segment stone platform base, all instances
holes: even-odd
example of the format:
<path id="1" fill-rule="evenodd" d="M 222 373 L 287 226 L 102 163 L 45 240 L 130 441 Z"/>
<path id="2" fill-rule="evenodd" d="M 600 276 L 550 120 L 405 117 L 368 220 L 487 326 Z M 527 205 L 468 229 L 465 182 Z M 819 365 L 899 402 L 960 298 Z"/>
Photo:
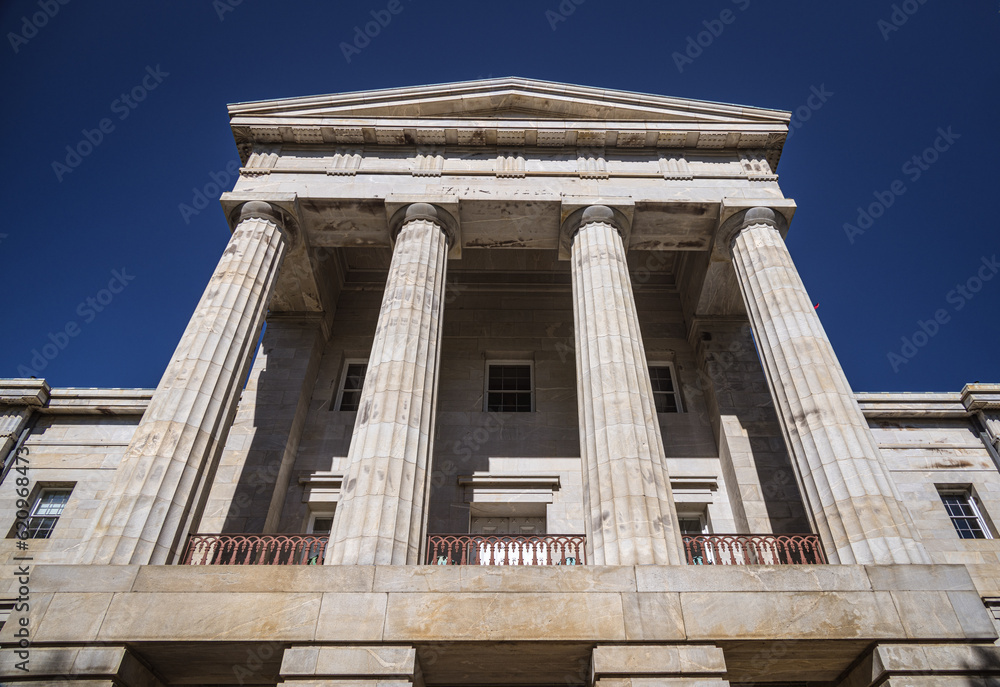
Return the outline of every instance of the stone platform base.
<path id="1" fill-rule="evenodd" d="M 28 613 L 14 612 L 0 632 L 0 681 L 4 683 L 154 687 L 161 685 L 351 685 L 355 687 L 495 685 L 544 685 L 634 687 L 794 682 L 867 687 L 874 685 L 1000 685 L 1000 649 L 993 623 L 965 566 L 665 566 L 542 568 L 405 566 L 204 567 L 200 566 L 42 566 L 33 571 Z M 28 663 L 21 665 L 18 631 L 25 617 L 29 634 Z"/>

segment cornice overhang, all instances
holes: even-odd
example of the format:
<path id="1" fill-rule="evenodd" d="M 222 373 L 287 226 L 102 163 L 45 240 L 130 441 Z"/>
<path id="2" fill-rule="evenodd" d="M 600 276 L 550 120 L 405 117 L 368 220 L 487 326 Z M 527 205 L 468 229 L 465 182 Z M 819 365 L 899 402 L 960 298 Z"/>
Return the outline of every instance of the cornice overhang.
<path id="1" fill-rule="evenodd" d="M 789 112 L 515 78 L 507 78 L 234 104 L 229 106 L 231 125 L 244 162 L 254 145 L 291 144 L 349 146 L 393 146 L 420 145 L 540 147 L 595 147 L 629 149 L 763 150 L 773 170 L 776 166 L 788 131 Z"/>

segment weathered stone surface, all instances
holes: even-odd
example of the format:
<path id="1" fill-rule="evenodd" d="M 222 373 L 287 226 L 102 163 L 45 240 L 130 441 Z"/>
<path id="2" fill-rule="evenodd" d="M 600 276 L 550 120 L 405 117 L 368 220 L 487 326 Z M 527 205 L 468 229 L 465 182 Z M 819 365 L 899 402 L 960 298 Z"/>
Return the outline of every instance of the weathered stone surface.
<path id="1" fill-rule="evenodd" d="M 385 641 L 500 641 L 544 636 L 547 640 L 573 640 L 596 641 L 601 638 L 625 639 L 622 604 L 619 594 L 596 592 L 584 594 L 554 593 L 523 593 L 515 595 L 499 593 L 442 594 L 438 593 L 414 594 L 402 593 L 389 595 L 384 636 Z"/>
<path id="2" fill-rule="evenodd" d="M 280 637 L 287 641 L 313 639 L 320 608 L 321 595 L 317 593 L 279 593 L 260 591 L 256 593 L 227 592 L 190 594 L 178 592 L 118 594 L 113 599 L 107 613 L 107 618 L 96 635 L 76 637 L 78 641 L 181 641 L 196 636 L 217 641 L 226 640 L 252 641 L 264 637 Z"/>
<path id="3" fill-rule="evenodd" d="M 665 675 L 722 675 L 727 671 L 722 648 L 709 646 L 657 645 L 620 646 L 599 646 L 593 650 L 593 670 L 595 678 L 602 678 L 606 676 L 628 676 L 634 678 L 642 676 Z"/>
<path id="4" fill-rule="evenodd" d="M 754 638 L 841 639 L 874 638 L 900 639 L 908 637 L 890 594 L 886 592 L 704 592 L 681 594 L 681 603 L 688 640 L 750 639 Z"/>
<path id="5" fill-rule="evenodd" d="M 878 448 L 777 227 L 773 210 L 755 207 L 747 212 L 731 243 L 732 258 L 779 415 L 786 432 L 817 527 L 831 563 L 929 563 L 929 558 L 919 541 Z"/>
<path id="6" fill-rule="evenodd" d="M 324 339 L 320 319 L 271 314 L 230 431 L 199 527 L 199 532 L 256 533 L 273 533 L 290 531 L 280 527 L 279 522 L 301 437 L 323 348 Z"/>
<path id="7" fill-rule="evenodd" d="M 875 684 L 914 685 L 921 687 L 956 687 L 960 685 L 986 685 L 997 680 L 985 681 L 986 675 L 1000 676 L 1000 647 L 987 645 L 925 644 L 879 644 L 865 656 L 848 674 L 841 683 L 840 687 L 870 687 Z"/>
<path id="8" fill-rule="evenodd" d="M 204 488 L 205 475 L 211 473 L 230 427 L 241 390 L 288 242 L 275 219 L 253 212 L 238 224 L 149 404 L 118 470 L 80 561 L 93 564 L 165 564 L 179 554 Z"/>
<path id="9" fill-rule="evenodd" d="M 77 648 L 31 647 L 28 672 L 17 669 L 16 664 L 19 659 L 13 651 L 7 649 L 0 654 L 0 674 L 5 684 L 22 682 L 31 686 L 43 685 L 64 686 L 83 685 L 87 687 L 125 685 L 129 687 L 164 687 L 162 682 L 124 646 L 86 647 Z"/>
<path id="10" fill-rule="evenodd" d="M 38 592 L 122 592 L 131 590 L 140 570 L 148 570 L 137 565 L 127 566 L 89 566 L 85 568 L 75 565 L 45 565 L 36 567 L 31 575 L 31 590 Z M 165 569 L 174 570 L 178 568 L 171 567 Z"/>
<path id="11" fill-rule="evenodd" d="M 623 593 L 621 596 L 623 609 L 626 638 L 630 641 L 660 641 L 683 640 L 686 636 L 679 594 L 657 593 Z"/>
<path id="12" fill-rule="evenodd" d="M 54 620 L 46 621 L 42 615 L 41 622 L 35 630 L 33 637 L 37 642 L 77 641 L 81 638 L 95 638 L 102 625 L 113 596 L 111 593 L 92 593 L 55 593 L 45 612 Z"/>
<path id="13" fill-rule="evenodd" d="M 872 587 L 864 568 L 859 566 L 803 565 L 791 566 L 635 566 L 635 573 L 638 592 L 783 591 L 821 592 L 826 591 L 869 591 Z"/>
<path id="14" fill-rule="evenodd" d="M 509 567 L 496 566 L 376 566 L 374 591 L 397 592 L 529 592 L 542 590 L 550 592 L 622 592 L 636 590 L 635 568 L 628 566 L 524 567 L 513 573 Z"/>
<path id="15" fill-rule="evenodd" d="M 366 676 L 383 679 L 395 677 L 409 678 L 419 673 L 415 649 L 411 647 L 386 645 L 362 645 L 346 647 L 325 647 L 315 648 L 293 647 L 284 652 L 281 668 L 281 675 L 286 678 L 311 676 L 337 678 Z"/>
<path id="16" fill-rule="evenodd" d="M 316 635 L 326 641 L 380 641 L 383 637 L 388 596 L 380 593 L 325 593 L 323 599 L 316 630 Z"/>
<path id="17" fill-rule="evenodd" d="M 263 590 L 278 590 L 292 592 L 371 592 L 376 568 L 367 566 L 143 566 L 136 577 L 132 591 L 139 592 L 255 592 Z"/>
<path id="18" fill-rule="evenodd" d="M 448 241 L 443 226 L 419 214 L 404 224 L 396 240 L 348 459 L 348 468 L 334 521 L 326 563 L 331 564 L 417 564 L 422 539 L 427 495 L 427 473 L 433 439 L 434 413 Z"/>
<path id="19" fill-rule="evenodd" d="M 658 427 L 646 355 L 643 345 L 621 236 L 609 208 L 598 206 L 588 208 L 572 243 L 572 265 L 581 454 L 583 462 L 585 526 L 595 565 L 680 564 L 680 541 L 661 434 Z M 587 212 L 596 213 L 588 220 Z"/>
<path id="20" fill-rule="evenodd" d="M 911 565 L 877 566 L 867 565 L 864 569 L 874 590 L 913 591 L 936 590 L 969 590 L 974 588 L 972 578 L 965 566 L 955 565 Z"/>

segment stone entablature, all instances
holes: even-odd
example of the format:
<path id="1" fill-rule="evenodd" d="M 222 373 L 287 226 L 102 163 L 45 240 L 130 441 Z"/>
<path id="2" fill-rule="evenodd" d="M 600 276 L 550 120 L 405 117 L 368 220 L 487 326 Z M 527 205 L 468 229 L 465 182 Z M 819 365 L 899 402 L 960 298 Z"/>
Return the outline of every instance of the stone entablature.
<path id="1" fill-rule="evenodd" d="M 245 163 L 255 144 L 380 145 L 542 147 L 620 148 L 767 149 L 771 168 L 776 167 L 791 116 L 788 112 L 609 90 L 600 91 L 583 87 L 519 78 L 501 78 L 454 84 L 235 104 L 228 107 L 235 136 Z"/>

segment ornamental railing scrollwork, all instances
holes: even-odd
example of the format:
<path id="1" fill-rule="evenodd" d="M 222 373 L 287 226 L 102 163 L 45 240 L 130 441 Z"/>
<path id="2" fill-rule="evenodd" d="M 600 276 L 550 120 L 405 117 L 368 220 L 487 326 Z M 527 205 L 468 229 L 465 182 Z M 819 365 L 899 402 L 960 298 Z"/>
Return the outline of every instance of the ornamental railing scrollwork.
<path id="1" fill-rule="evenodd" d="M 709 535 L 682 535 L 685 557 L 688 565 L 775 565 L 798 564 L 826 564 L 827 560 L 818 536 L 813 534 L 771 535 L 735 534 L 713 534 Z"/>
<path id="2" fill-rule="evenodd" d="M 322 565 L 329 537 L 325 535 L 292 534 L 274 535 L 239 534 L 192 534 L 181 559 L 183 565 Z"/>
<path id="3" fill-rule="evenodd" d="M 471 534 L 439 534 L 429 536 L 426 563 L 433 565 L 487 565 L 520 566 L 586 565 L 586 539 L 584 535 L 493 535 Z"/>

